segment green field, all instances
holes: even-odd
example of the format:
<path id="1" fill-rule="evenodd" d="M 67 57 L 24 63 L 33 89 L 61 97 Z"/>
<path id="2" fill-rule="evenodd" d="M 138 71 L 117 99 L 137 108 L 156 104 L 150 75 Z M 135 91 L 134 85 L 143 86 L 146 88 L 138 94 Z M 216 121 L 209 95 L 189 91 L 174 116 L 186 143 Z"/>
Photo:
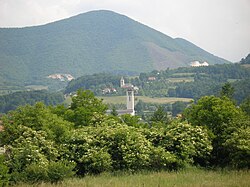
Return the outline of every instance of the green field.
<path id="1" fill-rule="evenodd" d="M 193 82 L 194 80 L 194 78 L 192 77 L 179 77 L 177 78 L 170 78 L 166 79 L 169 80 L 169 81 L 174 83 L 183 82 Z"/>
<path id="2" fill-rule="evenodd" d="M 146 103 L 150 103 L 161 104 L 173 103 L 177 101 L 189 102 L 193 100 L 190 98 L 185 98 L 167 97 L 155 98 L 143 96 L 135 96 L 135 102 L 139 102 L 137 101 L 141 100 Z M 113 96 L 111 97 L 97 97 L 104 100 L 102 101 L 105 103 L 119 104 L 122 103 L 122 104 L 126 104 L 126 96 Z"/>
<path id="3" fill-rule="evenodd" d="M 67 180 L 60 184 L 56 185 L 48 184 L 44 183 L 35 186 L 44 187 L 49 187 L 53 186 L 64 187 L 171 187 L 202 187 L 200 186 L 207 187 L 248 187 L 250 183 L 250 175 L 249 171 L 209 171 L 193 168 L 189 169 L 178 172 L 147 172 L 136 174 L 116 174 L 105 173 L 98 176 L 87 176 L 81 179 L 79 178 L 75 178 Z M 21 187 L 25 187 L 30 185 L 24 184 L 17 186 Z M 34 186 L 33 184 L 29 186 Z"/>
<path id="4" fill-rule="evenodd" d="M 43 89 L 48 90 L 48 86 L 40 85 L 29 85 L 24 87 L 28 90 L 45 90 Z"/>

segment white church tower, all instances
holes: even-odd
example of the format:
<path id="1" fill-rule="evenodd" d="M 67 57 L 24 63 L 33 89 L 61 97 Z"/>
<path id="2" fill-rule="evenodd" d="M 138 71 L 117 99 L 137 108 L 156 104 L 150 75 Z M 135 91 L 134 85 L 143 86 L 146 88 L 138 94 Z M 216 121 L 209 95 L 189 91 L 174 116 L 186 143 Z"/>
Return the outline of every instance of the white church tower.
<path id="1" fill-rule="evenodd" d="M 131 115 L 135 115 L 134 104 L 134 92 L 133 88 L 129 88 L 129 90 L 128 88 L 126 92 L 127 96 L 127 110 L 131 112 L 130 113 Z"/>
<path id="2" fill-rule="evenodd" d="M 123 77 L 122 76 L 120 82 L 120 86 L 122 89 L 125 84 L 125 81 Z"/>

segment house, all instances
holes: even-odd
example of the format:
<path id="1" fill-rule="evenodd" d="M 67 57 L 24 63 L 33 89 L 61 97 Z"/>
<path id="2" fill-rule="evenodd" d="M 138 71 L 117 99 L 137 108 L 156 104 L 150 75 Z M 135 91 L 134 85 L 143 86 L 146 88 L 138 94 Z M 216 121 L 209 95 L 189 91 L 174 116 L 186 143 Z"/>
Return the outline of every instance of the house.
<path id="1" fill-rule="evenodd" d="M 206 62 L 201 63 L 198 61 L 194 61 L 190 63 L 190 66 L 193 67 L 208 66 L 210 65 Z"/>
<path id="2" fill-rule="evenodd" d="M 151 81 L 155 81 L 156 79 L 156 77 L 148 77 L 148 80 Z"/>

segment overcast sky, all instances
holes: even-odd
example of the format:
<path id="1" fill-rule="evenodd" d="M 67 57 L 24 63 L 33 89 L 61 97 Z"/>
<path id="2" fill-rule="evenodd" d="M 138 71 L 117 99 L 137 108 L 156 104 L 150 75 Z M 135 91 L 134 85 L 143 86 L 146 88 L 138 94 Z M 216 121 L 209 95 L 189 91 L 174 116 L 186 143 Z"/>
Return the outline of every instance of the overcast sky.
<path id="1" fill-rule="evenodd" d="M 133 19 L 164 33 L 172 37 L 179 37 L 184 38 L 213 54 L 234 62 L 238 61 L 243 57 L 250 53 L 250 0 L 0 0 L 0 27 L 19 27 L 39 25 L 62 19 L 93 10 L 105 9 L 114 11 L 125 15 Z"/>

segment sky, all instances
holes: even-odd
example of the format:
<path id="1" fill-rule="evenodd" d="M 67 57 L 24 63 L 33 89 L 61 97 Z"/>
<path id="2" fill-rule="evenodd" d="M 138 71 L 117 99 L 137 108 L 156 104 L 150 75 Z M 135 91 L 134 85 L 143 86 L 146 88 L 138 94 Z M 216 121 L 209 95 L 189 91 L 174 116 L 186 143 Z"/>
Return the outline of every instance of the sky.
<path id="1" fill-rule="evenodd" d="M 183 38 L 193 43 L 207 51 L 215 55 L 226 59 L 233 62 L 238 62 L 250 52 L 250 0 L 0 0 L 0 28 L 13 27 L 20 27 L 41 25 L 90 11 L 95 10 L 110 10 L 127 16 L 137 21 L 155 29 L 165 34 L 174 38 L 178 37 Z"/>

